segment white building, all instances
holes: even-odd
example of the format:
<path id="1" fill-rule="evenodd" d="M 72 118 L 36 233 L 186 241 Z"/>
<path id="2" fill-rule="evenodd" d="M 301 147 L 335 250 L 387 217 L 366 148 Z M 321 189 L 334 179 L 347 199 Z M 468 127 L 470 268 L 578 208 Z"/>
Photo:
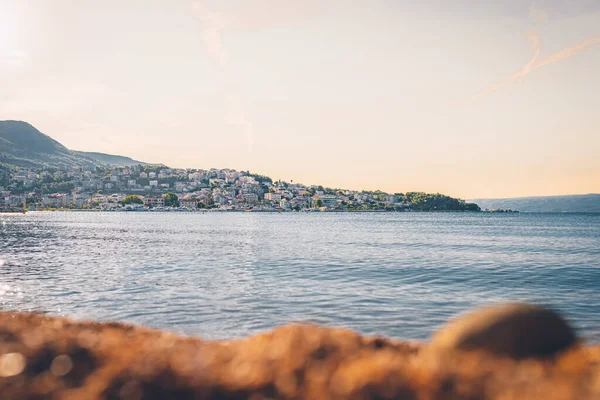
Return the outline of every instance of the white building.
<path id="1" fill-rule="evenodd" d="M 196 209 L 198 205 L 198 201 L 196 200 L 191 200 L 187 199 L 189 200 L 181 200 L 180 202 L 180 206 L 190 209 Z"/>
<path id="2" fill-rule="evenodd" d="M 259 199 L 257 194 L 253 193 L 246 193 L 242 196 L 245 201 L 249 203 L 257 203 Z"/>
<path id="3" fill-rule="evenodd" d="M 321 194 L 317 198 L 321 200 L 323 206 L 330 208 L 336 206 L 338 201 L 337 197 L 338 196 Z"/>
<path id="4" fill-rule="evenodd" d="M 6 198 L 5 197 L 5 202 L 6 202 L 10 205 L 26 204 L 26 196 L 24 195 L 17 195 L 13 194 Z"/>
<path id="5" fill-rule="evenodd" d="M 279 204 L 281 209 L 290 209 L 291 207 L 291 206 L 290 202 L 286 199 L 282 199 Z"/>
<path id="6" fill-rule="evenodd" d="M 90 199 L 90 195 L 88 194 L 74 193 L 73 196 L 73 204 L 79 207 L 89 203 Z"/>
<path id="7" fill-rule="evenodd" d="M 157 207 L 164 207 L 165 203 L 164 198 L 162 197 L 145 197 L 144 200 L 144 205 L 148 206 Z"/>
<path id="8" fill-rule="evenodd" d="M 264 196 L 265 200 L 274 201 L 272 202 L 277 202 L 281 201 L 282 197 L 283 196 L 279 193 L 266 193 Z"/>
<path id="9" fill-rule="evenodd" d="M 49 204 L 55 207 L 64 207 L 73 198 L 69 195 L 63 194 L 53 194 L 46 196 L 42 197 L 42 203 L 45 205 Z"/>

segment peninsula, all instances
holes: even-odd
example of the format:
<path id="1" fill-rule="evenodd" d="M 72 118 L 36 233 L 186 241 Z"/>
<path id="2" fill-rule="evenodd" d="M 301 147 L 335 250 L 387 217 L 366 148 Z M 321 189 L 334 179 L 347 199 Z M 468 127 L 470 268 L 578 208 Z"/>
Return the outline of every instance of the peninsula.
<path id="1" fill-rule="evenodd" d="M 126 157 L 73 151 L 40 132 L 28 123 L 16 121 L 0 121 L 0 209 L 16 208 L 31 210 L 63 209 L 123 210 L 128 211 L 167 210 L 274 211 L 471 211 L 481 211 L 478 205 L 437 193 L 431 194 L 418 192 L 390 193 L 379 191 L 349 190 L 274 180 L 264 175 L 230 169 L 193 169 L 171 168 L 164 165 L 143 163 Z"/>

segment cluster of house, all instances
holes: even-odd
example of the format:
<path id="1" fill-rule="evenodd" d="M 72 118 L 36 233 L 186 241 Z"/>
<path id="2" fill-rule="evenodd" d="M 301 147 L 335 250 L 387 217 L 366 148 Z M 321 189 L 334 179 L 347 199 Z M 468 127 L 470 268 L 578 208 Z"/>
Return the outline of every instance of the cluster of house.
<path id="1" fill-rule="evenodd" d="M 309 186 L 279 181 L 274 183 L 270 178 L 230 169 L 172 169 L 167 167 L 138 165 L 129 167 L 99 168 L 90 171 L 79 168 L 64 170 L 23 170 L 13 173 L 8 187 L 0 187 L 0 204 L 16 206 L 21 205 L 32 207 L 65 207 L 120 208 L 127 195 L 137 195 L 143 202 L 143 206 L 154 208 L 165 208 L 165 193 L 174 193 L 178 198 L 180 207 L 193 209 L 203 207 L 227 209 L 282 210 L 296 210 L 308 208 L 341 208 L 363 204 L 400 205 L 398 197 L 386 193 L 343 190 L 327 190 L 319 186 Z"/>

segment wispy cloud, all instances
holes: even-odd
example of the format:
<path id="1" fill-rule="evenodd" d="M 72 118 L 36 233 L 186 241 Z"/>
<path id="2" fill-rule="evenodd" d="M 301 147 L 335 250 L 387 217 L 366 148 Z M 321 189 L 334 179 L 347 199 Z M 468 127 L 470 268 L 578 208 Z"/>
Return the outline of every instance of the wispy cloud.
<path id="1" fill-rule="evenodd" d="M 284 0 L 259 0 L 253 2 L 251 7 L 238 6 L 235 12 L 222 12 L 209 9 L 204 1 L 196 1 L 192 2 L 192 9 L 202 23 L 202 40 L 204 49 L 210 56 L 221 74 L 226 94 L 230 116 L 229 121 L 243 131 L 247 141 L 248 149 L 251 152 L 254 145 L 254 125 L 238 91 L 234 89 L 232 74 L 229 58 L 223 44 L 223 38 L 228 33 L 239 31 L 253 31 L 275 27 L 281 24 L 287 24 L 321 12 L 332 4 L 332 0 L 326 5 L 319 0 L 304 0 L 300 1 Z"/>
<path id="2" fill-rule="evenodd" d="M 216 12 L 207 9 L 202 2 L 194 2 L 192 8 L 200 20 L 202 25 L 202 38 L 204 47 L 216 63 L 221 69 L 228 66 L 228 59 L 223 47 L 223 35 L 226 30 L 231 29 L 233 21 L 232 17 Z"/>
<path id="3" fill-rule="evenodd" d="M 472 96 L 468 101 L 473 101 L 493 93 L 506 86 L 518 83 L 527 77 L 531 73 L 541 68 L 569 58 L 600 44 L 600 36 L 591 38 L 578 43 L 572 46 L 563 49 L 543 58 L 539 58 L 541 51 L 541 42 L 539 36 L 534 33 L 529 33 L 527 36 L 531 43 L 534 50 L 534 54 L 531 59 L 522 69 L 506 78 L 499 81 L 491 85 Z"/>
<path id="4" fill-rule="evenodd" d="M 600 44 L 600 36 L 593 37 L 582 41 L 571 46 L 562 49 L 545 57 L 539 58 L 542 51 L 542 41 L 540 36 L 534 32 L 528 32 L 525 36 L 530 42 L 533 52 L 531 59 L 518 71 L 507 77 L 492 84 L 468 98 L 455 105 L 468 103 L 489 95 L 507 86 L 519 83 L 533 72 L 541 68 L 572 57 L 589 49 Z M 533 6 L 530 10 L 530 14 L 535 23 L 540 23 L 545 22 L 547 18 L 546 14 Z"/>
<path id="5" fill-rule="evenodd" d="M 600 35 L 583 41 L 555 53 L 537 62 L 534 69 L 538 69 L 543 67 L 560 61 L 569 58 L 578 54 L 590 48 L 600 44 Z"/>
<path id="6" fill-rule="evenodd" d="M 225 92 L 228 99 L 228 105 L 229 111 L 232 115 L 231 120 L 244 134 L 249 152 L 252 152 L 254 144 L 254 125 L 249 116 L 236 90 L 233 89 L 233 79 L 228 57 L 223 45 L 223 36 L 225 32 L 232 29 L 234 25 L 234 17 L 207 9 L 203 2 L 195 1 L 192 6 L 193 10 L 201 21 L 202 27 L 202 35 L 203 47 L 210 56 L 222 77 Z"/>
<path id="7" fill-rule="evenodd" d="M 530 42 L 534 53 L 529 62 L 517 72 L 504 79 L 501 80 L 494 83 L 473 95 L 468 101 L 473 101 L 485 96 L 489 95 L 508 85 L 520 82 L 523 79 L 536 68 L 536 63 L 541 51 L 541 39 L 538 34 L 529 31 L 525 36 Z"/>
<path id="8" fill-rule="evenodd" d="M 536 4 L 532 4 L 529 11 L 530 16 L 534 23 L 538 23 L 538 24 L 546 22 L 548 18 L 547 13 L 542 10 L 538 9 L 535 5 Z"/>

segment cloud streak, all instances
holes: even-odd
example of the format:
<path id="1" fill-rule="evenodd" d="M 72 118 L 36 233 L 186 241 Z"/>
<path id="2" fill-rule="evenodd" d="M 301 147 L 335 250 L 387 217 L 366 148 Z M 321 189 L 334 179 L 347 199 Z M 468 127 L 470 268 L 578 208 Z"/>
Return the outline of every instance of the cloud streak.
<path id="1" fill-rule="evenodd" d="M 223 38 L 227 33 L 239 31 L 255 31 L 267 29 L 299 20 L 320 13 L 332 4 L 332 1 L 326 6 L 319 0 L 304 0 L 300 1 L 282 0 L 264 0 L 252 2 L 252 7 L 238 7 L 235 14 L 215 11 L 207 8 L 203 1 L 196 1 L 192 3 L 192 9 L 201 22 L 203 47 L 210 56 L 221 75 L 225 88 L 230 116 L 229 121 L 243 131 L 250 152 L 254 145 L 254 125 L 240 96 L 234 87 L 229 59 L 223 44 Z"/>
<path id="2" fill-rule="evenodd" d="M 211 58 L 222 78 L 228 100 L 228 107 L 230 115 L 230 121 L 243 132 L 249 152 L 252 152 L 254 145 L 254 125 L 236 91 L 232 89 L 233 85 L 233 81 L 228 57 L 223 45 L 223 35 L 234 27 L 234 18 L 225 14 L 220 13 L 209 10 L 200 2 L 194 2 L 192 6 L 193 10 L 200 20 L 202 24 L 202 40 L 204 48 Z"/>
<path id="3" fill-rule="evenodd" d="M 554 53 L 540 60 L 539 56 L 541 52 L 541 41 L 539 36 L 533 32 L 526 35 L 531 42 L 534 53 L 531 59 L 522 69 L 506 78 L 491 85 L 472 96 L 467 102 L 474 101 L 483 97 L 491 94 L 501 89 L 506 86 L 518 83 L 527 77 L 531 73 L 543 67 L 565 60 L 600 44 L 600 36 L 588 39 Z"/>
<path id="4" fill-rule="evenodd" d="M 535 23 L 544 23 L 548 18 L 547 14 L 542 10 L 538 9 L 535 5 L 536 4 L 532 4 L 529 11 L 530 16 Z"/>
<path id="5" fill-rule="evenodd" d="M 519 83 L 530 74 L 535 71 L 546 66 L 562 61 L 575 56 L 600 44 L 600 36 L 589 38 L 573 45 L 562 49 L 543 58 L 539 58 L 542 51 L 542 42 L 540 36 L 534 32 L 529 32 L 525 36 L 530 43 L 533 51 L 531 59 L 518 71 L 505 78 L 494 83 L 455 105 L 457 106 L 472 102 L 489 95 L 507 86 Z M 546 12 L 536 9 L 533 4 L 530 9 L 530 16 L 535 23 L 544 23 L 547 19 Z"/>

